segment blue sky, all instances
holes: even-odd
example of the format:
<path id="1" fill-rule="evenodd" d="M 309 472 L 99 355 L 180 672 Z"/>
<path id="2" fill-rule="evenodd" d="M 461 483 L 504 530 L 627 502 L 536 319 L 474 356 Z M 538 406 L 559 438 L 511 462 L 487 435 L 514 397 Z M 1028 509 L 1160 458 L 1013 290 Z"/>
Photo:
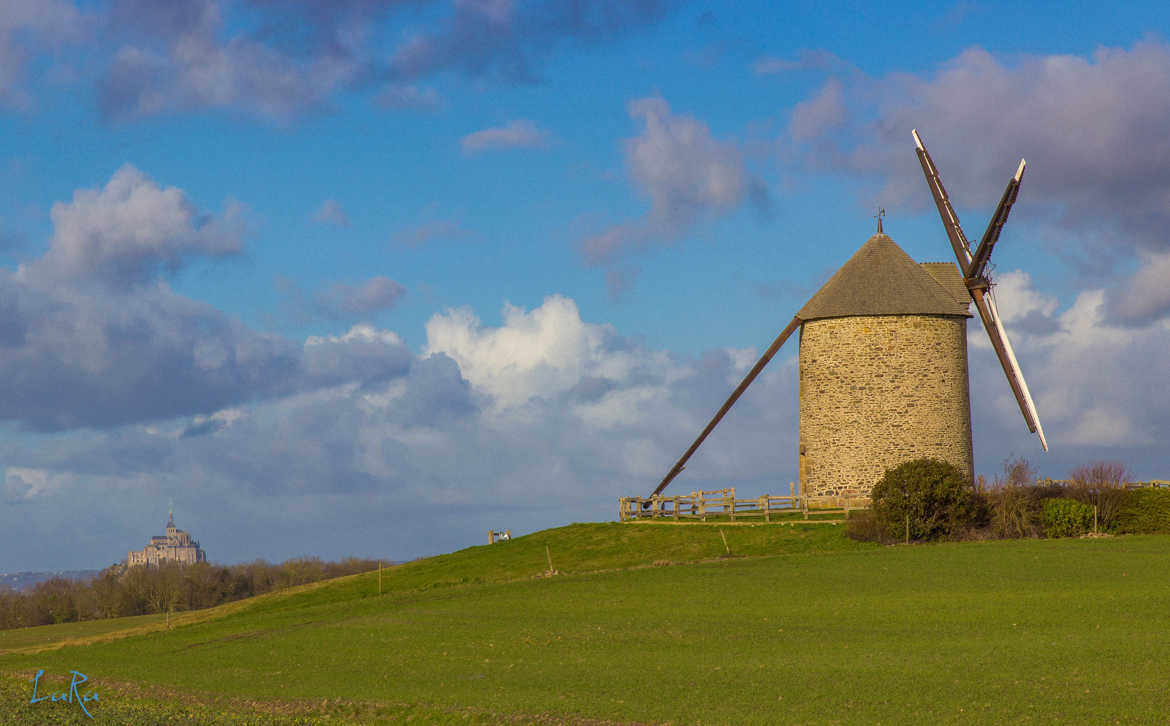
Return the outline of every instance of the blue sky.
<path id="1" fill-rule="evenodd" d="M 1027 431 L 977 320 L 969 328 L 976 471 L 993 479 L 1006 457 L 1024 455 L 1047 477 L 1100 458 L 1124 461 L 1137 479 L 1166 478 L 1169 397 L 1162 368 L 1170 344 L 1170 46 L 1163 4 L 1035 3 L 874 4 L 464 0 L 453 2 L 190 0 L 186 2 L 1 0 L 0 18 L 0 570 L 105 567 L 162 529 L 169 503 L 215 562 L 357 555 L 404 559 L 482 542 L 488 528 L 524 531 L 615 516 L 617 497 L 650 491 L 771 339 L 814 292 L 873 232 L 876 207 L 886 208 L 885 229 L 917 261 L 948 260 L 951 254 L 914 154 L 910 128 L 921 130 L 971 238 L 979 236 L 1020 156 L 1030 162 L 1019 200 L 993 258 L 999 303 L 1052 448 L 1048 455 Z M 796 345 L 787 346 L 672 486 L 684 490 L 733 484 L 743 492 L 782 492 L 796 475 Z"/>

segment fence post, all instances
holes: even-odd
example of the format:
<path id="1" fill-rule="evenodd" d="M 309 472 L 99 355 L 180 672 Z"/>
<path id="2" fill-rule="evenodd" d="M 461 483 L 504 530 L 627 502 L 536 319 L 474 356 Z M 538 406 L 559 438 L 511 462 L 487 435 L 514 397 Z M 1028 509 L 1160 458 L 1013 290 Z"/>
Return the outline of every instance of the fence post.
<path id="1" fill-rule="evenodd" d="M 760 506 L 764 511 L 764 516 L 765 522 L 770 522 L 769 505 L 770 499 L 768 495 L 764 495 L 760 497 Z"/>
<path id="2" fill-rule="evenodd" d="M 730 520 L 735 522 L 736 512 L 736 501 L 733 493 L 729 500 L 730 504 Z"/>
<path id="3" fill-rule="evenodd" d="M 676 496 L 673 499 L 674 509 L 673 514 L 673 520 L 679 520 L 679 515 L 680 497 Z"/>

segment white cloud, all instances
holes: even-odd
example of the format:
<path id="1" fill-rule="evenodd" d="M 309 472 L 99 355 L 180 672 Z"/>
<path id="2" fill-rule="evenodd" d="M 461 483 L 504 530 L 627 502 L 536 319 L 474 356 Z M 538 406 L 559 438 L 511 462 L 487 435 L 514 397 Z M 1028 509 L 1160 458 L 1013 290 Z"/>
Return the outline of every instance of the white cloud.
<path id="1" fill-rule="evenodd" d="M 403 285 L 383 275 L 377 275 L 360 282 L 332 282 L 312 291 L 308 291 L 291 279 L 277 276 L 276 286 L 286 297 L 286 303 L 296 315 L 304 319 L 323 319 L 335 321 L 352 322 L 356 320 L 368 320 L 398 304 L 408 291 Z"/>
<path id="2" fill-rule="evenodd" d="M 460 141 L 463 152 L 474 153 L 486 151 L 525 148 L 540 148 L 548 145 L 549 139 L 548 133 L 529 120 L 512 120 L 503 126 L 487 128 L 464 136 Z"/>
<path id="3" fill-rule="evenodd" d="M 352 327 L 345 333 L 339 336 L 309 336 L 305 342 L 306 346 L 322 345 L 334 343 L 372 342 L 393 345 L 402 345 L 402 340 L 394 331 L 376 329 L 373 325 L 360 324 Z"/>
<path id="4" fill-rule="evenodd" d="M 183 191 L 175 187 L 161 187 L 139 170 L 128 164 L 116 171 L 103 189 L 78 189 L 70 202 L 54 202 L 50 214 L 55 229 L 47 255 L 21 269 L 35 278 L 66 279 L 81 283 L 106 282 L 117 285 L 144 282 L 152 278 L 162 269 L 177 270 L 190 258 L 200 256 L 221 257 L 240 253 L 247 230 L 247 214 L 243 205 L 229 200 L 219 218 L 203 214 L 190 202 Z"/>
<path id="5" fill-rule="evenodd" d="M 390 237 L 390 243 L 395 246 L 410 249 L 421 249 L 434 240 L 453 240 L 467 237 L 470 233 L 457 222 L 449 219 L 427 219 L 416 224 L 400 226 Z"/>
<path id="6" fill-rule="evenodd" d="M 0 106 L 20 111 L 32 111 L 36 106 L 35 96 L 26 89 L 29 61 L 39 53 L 46 52 L 51 54 L 60 45 L 78 43 L 86 34 L 88 21 L 84 13 L 72 4 L 61 0 L 6 0 L 0 13 Z"/>
<path id="7" fill-rule="evenodd" d="M 1122 280 L 1110 293 L 1107 299 L 1107 307 L 1111 317 L 1126 323 L 1141 323 L 1165 317 L 1170 313 L 1170 251 L 1140 254 L 1138 269 L 1129 280 Z"/>
<path id="8" fill-rule="evenodd" d="M 798 103 L 793 109 L 789 126 L 789 130 L 793 138 L 800 141 L 815 137 L 841 124 L 846 112 L 841 81 L 831 78 L 825 84 L 818 95 L 811 99 Z"/>
<path id="9" fill-rule="evenodd" d="M 6 500 L 10 502 L 25 500 L 31 500 L 56 494 L 69 485 L 74 477 L 40 469 L 15 466 L 9 466 L 4 469 L 3 495 Z"/>
<path id="10" fill-rule="evenodd" d="M 325 109 L 334 95 L 363 83 L 374 62 L 366 45 L 368 22 L 388 8 L 360 0 L 331 2 L 327 13 L 308 2 L 281 5 L 279 18 L 262 6 L 254 9 L 255 32 L 229 32 L 219 3 L 212 0 L 190 0 L 179 5 L 137 0 L 114 0 L 105 14 L 107 36 L 124 39 L 97 84 L 99 108 L 109 120 L 131 121 L 163 113 L 196 111 L 206 109 L 229 109 L 281 122 L 289 122 L 310 113 Z M 306 35 L 313 40 L 306 48 Z"/>
<path id="11" fill-rule="evenodd" d="M 312 216 L 312 221 L 319 223 L 342 227 L 349 227 L 351 223 L 349 218 L 340 204 L 335 199 L 326 199 Z"/>
<path id="12" fill-rule="evenodd" d="M 441 105 L 441 99 L 438 93 L 432 88 L 423 88 L 410 84 L 389 84 L 380 91 L 376 98 L 377 105 L 383 108 L 396 110 L 407 109 L 435 109 Z"/>
<path id="13" fill-rule="evenodd" d="M 607 349 L 606 340 L 613 332 L 608 327 L 583 322 L 573 301 L 557 294 L 546 299 L 540 307 L 528 312 L 510 305 L 505 307 L 503 327 L 486 330 L 468 309 L 451 310 L 431 318 L 427 325 L 426 353 L 443 353 L 453 358 L 468 381 L 491 394 L 501 407 L 510 407 L 521 405 L 536 397 L 550 396 L 566 392 L 586 375 L 623 380 L 633 364 L 629 354 Z"/>
<path id="14" fill-rule="evenodd" d="M 631 117 L 641 120 L 645 126 L 643 134 L 626 142 L 626 153 L 631 175 L 639 189 L 649 196 L 652 202 L 651 216 L 658 222 L 674 224 L 705 208 L 724 209 L 741 203 L 748 191 L 750 181 L 739 152 L 733 145 L 715 140 L 706 125 L 691 116 L 673 114 L 668 104 L 661 98 L 652 97 L 632 101 L 629 109 Z"/>
<path id="15" fill-rule="evenodd" d="M 1056 206 L 1055 220 L 1063 233 L 1101 252 L 1167 249 L 1170 211 L 1170 44 L 1151 38 L 1127 48 L 1099 48 L 1090 55 L 1016 55 L 1006 58 L 973 46 L 929 73 L 894 73 L 877 79 L 857 72 L 843 74 L 846 129 L 809 146 L 806 161 L 815 167 L 877 174 L 887 182 L 875 196 L 887 204 L 929 204 L 919 166 L 911 151 L 910 130 L 917 127 L 929 147 L 952 197 L 964 204 L 993 205 L 1021 156 L 1029 161 L 1023 192 L 1030 205 L 1048 203 Z"/>
<path id="16" fill-rule="evenodd" d="M 614 225 L 581 241 L 581 251 L 588 263 L 613 267 L 625 255 L 675 240 L 698 221 L 732 212 L 750 198 L 763 203 L 766 197 L 763 184 L 749 173 L 740 152 L 733 143 L 715 139 L 706 125 L 692 116 L 674 114 L 665 100 L 658 97 L 646 97 L 629 103 L 630 117 L 643 123 L 642 133 L 625 142 L 626 165 L 636 188 L 651 201 L 645 220 Z"/>
<path id="17" fill-rule="evenodd" d="M 1092 452 L 1115 446 L 1134 453 L 1170 436 L 1162 413 L 1170 408 L 1170 391 L 1164 386 L 1162 370 L 1155 362 L 1170 355 L 1170 322 L 1153 323 L 1140 330 L 1114 324 L 1105 314 L 1105 292 L 1101 289 L 1084 289 L 1067 309 L 1061 310 L 1054 299 L 1034 289 L 1027 275 L 1017 270 L 1000 275 L 999 307 L 1003 315 L 1016 321 L 1008 329 L 1054 455 L 1073 466 Z M 975 423 L 989 440 L 998 441 L 1001 452 L 1013 450 L 1011 442 L 1027 434 L 1019 410 L 978 322 L 970 324 L 971 352 L 972 398 L 987 417 Z M 1046 319 L 1050 325 L 1022 326 L 1029 317 Z"/>

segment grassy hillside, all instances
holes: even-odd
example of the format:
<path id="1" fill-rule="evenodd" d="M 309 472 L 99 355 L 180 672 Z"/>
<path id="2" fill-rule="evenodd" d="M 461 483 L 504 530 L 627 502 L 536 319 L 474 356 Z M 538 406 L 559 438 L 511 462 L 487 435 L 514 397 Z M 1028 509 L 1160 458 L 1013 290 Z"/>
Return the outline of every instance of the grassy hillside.
<path id="1" fill-rule="evenodd" d="M 100 719 L 145 697 L 201 713 L 199 724 L 254 704 L 288 721 L 416 723 L 572 722 L 574 718 L 630 722 L 715 723 L 1153 723 L 1163 719 L 1170 643 L 1163 618 L 1170 600 L 1170 539 L 1158 537 L 1006 542 L 879 548 L 848 542 L 837 527 L 725 527 L 732 553 L 756 556 L 727 559 L 716 527 L 577 525 L 402 566 L 385 575 L 381 597 L 373 573 L 242 604 L 169 631 L 56 650 L 0 654 L 0 669 L 28 677 L 39 668 L 62 677 L 74 668 L 87 674 L 102 694 Z M 532 578 L 546 568 L 545 544 L 562 576 Z M 666 567 L 645 565 L 703 559 L 699 564 Z M 0 632 L 0 651 L 10 647 Z"/>

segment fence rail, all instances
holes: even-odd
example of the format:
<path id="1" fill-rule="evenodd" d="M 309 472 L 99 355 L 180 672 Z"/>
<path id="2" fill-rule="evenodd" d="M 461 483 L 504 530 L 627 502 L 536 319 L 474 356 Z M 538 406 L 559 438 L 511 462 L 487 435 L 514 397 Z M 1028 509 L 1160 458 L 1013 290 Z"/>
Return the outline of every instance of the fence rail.
<path id="1" fill-rule="evenodd" d="M 732 521 L 757 518 L 770 523 L 773 514 L 791 514 L 797 511 L 803 516 L 799 519 L 784 517 L 785 523 L 838 523 L 849 517 L 849 512 L 869 508 L 869 500 L 826 497 L 806 497 L 795 493 L 794 483 L 789 482 L 789 495 L 764 495 L 756 498 L 738 499 L 734 487 L 712 490 L 702 490 L 679 496 L 619 497 L 620 521 L 653 520 L 693 520 L 706 521 L 709 516 L 725 517 Z M 1128 489 L 1147 488 L 1170 488 L 1170 480 L 1151 480 L 1140 482 L 1130 482 L 1125 485 Z M 1046 479 L 1039 483 L 1068 485 L 1070 481 Z M 840 515 L 840 519 L 825 518 L 833 515 Z M 810 510 L 815 517 L 810 518 Z"/>
<path id="2" fill-rule="evenodd" d="M 685 495 L 669 496 L 657 495 L 649 497 L 620 497 L 619 502 L 620 521 L 629 521 L 648 519 L 695 520 L 706 521 L 709 516 L 727 516 L 731 521 L 758 518 L 770 523 L 773 514 L 790 514 L 798 512 L 802 515 L 801 519 L 795 520 L 789 517 L 785 521 L 815 523 L 839 523 L 840 519 L 810 518 L 809 499 L 795 493 L 794 484 L 790 482 L 788 495 L 763 495 L 759 497 L 742 499 L 736 498 L 734 487 L 716 490 L 691 492 Z M 838 514 L 847 519 L 850 511 L 865 507 L 844 502 L 836 506 L 812 508 L 813 515 L 829 515 Z"/>

